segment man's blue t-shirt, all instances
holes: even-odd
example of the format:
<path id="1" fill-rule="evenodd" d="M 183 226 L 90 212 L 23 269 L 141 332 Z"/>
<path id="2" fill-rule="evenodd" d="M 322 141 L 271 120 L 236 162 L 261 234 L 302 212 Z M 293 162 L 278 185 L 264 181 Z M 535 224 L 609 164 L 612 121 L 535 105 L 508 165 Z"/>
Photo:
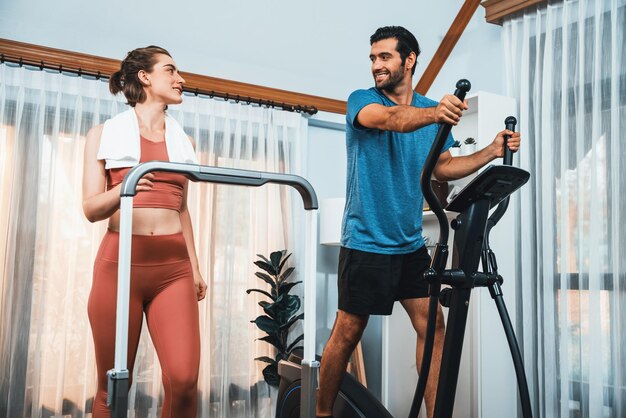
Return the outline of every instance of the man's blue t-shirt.
<path id="1" fill-rule="evenodd" d="M 424 245 L 422 234 L 423 195 L 420 184 L 421 171 L 440 125 L 432 124 L 412 132 L 404 133 L 365 128 L 357 123 L 357 115 L 365 106 L 374 103 L 390 106 L 397 105 L 376 88 L 354 91 L 348 99 L 346 116 L 347 178 L 346 205 L 343 218 L 341 244 L 348 248 L 380 254 L 406 254 L 415 251 Z M 436 102 L 414 92 L 412 106 L 423 108 L 438 106 Z M 454 140 L 450 134 L 442 152 L 450 148 Z"/>

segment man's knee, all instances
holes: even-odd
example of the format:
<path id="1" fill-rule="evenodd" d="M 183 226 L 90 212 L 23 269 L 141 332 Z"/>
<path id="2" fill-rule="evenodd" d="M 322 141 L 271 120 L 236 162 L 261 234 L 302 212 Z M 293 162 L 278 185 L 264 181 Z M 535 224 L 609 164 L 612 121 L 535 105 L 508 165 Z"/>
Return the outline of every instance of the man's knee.
<path id="1" fill-rule="evenodd" d="M 414 328 L 417 333 L 419 338 L 424 338 L 429 320 L 429 313 L 428 298 L 420 301 L 417 304 L 412 306 L 411 309 L 407 309 Z M 435 330 L 437 333 L 445 331 L 445 323 L 441 306 L 437 306 L 437 314 Z"/>
<path id="2" fill-rule="evenodd" d="M 441 307 L 438 307 L 437 314 L 437 319 L 436 326 L 437 330 L 445 330 L 445 323 L 443 313 Z"/>
<path id="3" fill-rule="evenodd" d="M 418 321 L 421 323 L 425 325 L 428 323 L 429 317 L 429 313 L 428 309 L 423 309 L 419 311 L 418 317 Z M 438 306 L 436 311 L 437 321 L 436 325 L 439 329 L 439 327 L 443 327 L 444 323 L 444 319 L 443 314 L 441 307 L 442 306 Z"/>
<path id="4" fill-rule="evenodd" d="M 339 310 L 337 316 L 337 317 L 331 338 L 337 344 L 343 348 L 350 349 L 354 349 L 354 348 L 360 340 L 368 321 L 368 316 L 364 315 L 358 315 Z"/>

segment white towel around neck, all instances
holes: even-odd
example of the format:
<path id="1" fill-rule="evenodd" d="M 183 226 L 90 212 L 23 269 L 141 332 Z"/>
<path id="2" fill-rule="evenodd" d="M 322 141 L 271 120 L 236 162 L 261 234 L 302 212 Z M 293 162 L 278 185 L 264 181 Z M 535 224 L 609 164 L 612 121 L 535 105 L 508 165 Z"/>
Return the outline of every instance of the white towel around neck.
<path id="1" fill-rule="evenodd" d="M 140 158 L 140 136 L 138 120 L 133 107 L 104 122 L 103 128 L 100 140 L 100 144 L 97 156 L 97 160 L 105 160 L 105 169 L 128 167 L 138 165 Z M 190 140 L 182 128 L 173 117 L 166 115 L 165 122 L 165 143 L 170 162 L 197 164 L 198 160 Z"/>

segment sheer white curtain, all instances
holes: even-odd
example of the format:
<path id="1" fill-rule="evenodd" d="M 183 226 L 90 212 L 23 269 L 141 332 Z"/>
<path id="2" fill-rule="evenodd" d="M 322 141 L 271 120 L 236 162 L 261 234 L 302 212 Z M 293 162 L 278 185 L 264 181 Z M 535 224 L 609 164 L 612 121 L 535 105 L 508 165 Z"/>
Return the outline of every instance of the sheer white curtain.
<path id="1" fill-rule="evenodd" d="M 105 82 L 1 64 L 0 73 L 0 417 L 89 417 L 95 386 L 95 368 L 92 340 L 85 309 L 91 282 L 92 262 L 107 223 L 90 224 L 83 216 L 81 206 L 82 157 L 86 131 L 127 107 L 121 98 L 112 98 Z M 265 384 L 261 371 L 265 364 L 253 361 L 255 357 L 272 354 L 268 344 L 254 340 L 262 335 L 250 321 L 260 313 L 256 293 L 248 295 L 245 289 L 264 286 L 254 275 L 256 254 L 266 255 L 282 248 L 294 253 L 292 265 L 301 271 L 299 220 L 303 211 L 299 195 L 285 187 L 270 185 L 259 188 L 191 184 L 189 200 L 201 270 L 209 286 L 208 298 L 200 304 L 202 343 L 199 417 L 270 417 L 274 393 Z M 306 145 L 306 119 L 297 114 L 197 97 L 186 97 L 184 103 L 169 110 L 195 139 L 202 164 L 278 172 L 302 173 L 302 150 Z M 130 417 L 159 417 L 162 397 L 160 371 L 147 330 L 143 330 L 130 397 Z"/>
<path id="2" fill-rule="evenodd" d="M 509 20 L 503 24 L 509 94 L 519 98 L 520 130 L 525 141 L 520 153 L 521 166 L 532 173 L 531 182 L 523 188 L 517 214 L 521 222 L 522 244 L 517 259 L 518 333 L 522 346 L 536 415 L 542 417 L 626 417 L 626 215 L 626 185 L 624 174 L 626 167 L 626 55 L 625 50 L 626 0 L 580 0 L 548 3 Z"/>

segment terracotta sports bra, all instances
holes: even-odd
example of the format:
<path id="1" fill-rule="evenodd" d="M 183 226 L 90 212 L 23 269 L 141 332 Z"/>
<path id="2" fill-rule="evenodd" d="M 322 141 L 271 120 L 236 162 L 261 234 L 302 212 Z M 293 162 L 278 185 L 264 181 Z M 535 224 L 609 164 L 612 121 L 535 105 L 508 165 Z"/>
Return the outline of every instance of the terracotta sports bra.
<path id="1" fill-rule="evenodd" d="M 186 177 L 180 174 L 164 172 L 153 172 L 154 177 L 153 181 L 153 189 L 149 191 L 139 191 L 133 199 L 133 208 L 159 208 L 172 209 L 180 212 L 182 202 L 184 187 L 187 181 Z M 141 163 L 155 160 L 164 161 L 169 161 L 165 141 L 154 142 L 140 136 L 141 155 L 140 160 Z M 124 177 L 132 167 L 106 169 L 107 185 L 107 190 L 114 188 L 123 181 Z"/>

